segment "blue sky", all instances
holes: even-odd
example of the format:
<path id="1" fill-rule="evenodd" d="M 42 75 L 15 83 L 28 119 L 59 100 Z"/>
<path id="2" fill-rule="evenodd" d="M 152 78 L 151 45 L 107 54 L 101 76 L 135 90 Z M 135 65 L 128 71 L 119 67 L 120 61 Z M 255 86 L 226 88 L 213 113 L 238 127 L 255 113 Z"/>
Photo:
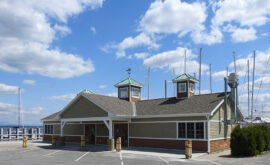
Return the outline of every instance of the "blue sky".
<path id="1" fill-rule="evenodd" d="M 175 0 L 156 1 L 118 0 L 73 0 L 57 1 L 51 0 L 33 1 L 5 0 L 0 2 L 0 123 L 9 123 L 13 124 L 17 122 L 17 88 L 22 87 L 22 106 L 25 125 L 39 124 L 41 118 L 54 112 L 61 110 L 76 94 L 84 89 L 88 89 L 100 94 L 116 96 L 116 89 L 113 85 L 127 77 L 126 68 L 132 68 L 132 77 L 145 85 L 142 94 L 143 98 L 147 98 L 147 68 L 151 67 L 150 86 L 150 98 L 157 98 L 164 97 L 164 80 L 170 81 L 176 76 L 184 72 L 184 51 L 187 50 L 187 73 L 198 75 L 198 59 L 199 49 L 202 48 L 202 93 L 209 93 L 209 64 L 212 65 L 213 92 L 223 91 L 224 86 L 223 78 L 226 74 L 226 68 L 229 67 L 229 72 L 233 71 L 233 51 L 236 51 L 237 71 L 240 77 L 239 95 L 241 108 L 244 114 L 247 115 L 247 69 L 246 65 L 248 58 L 250 62 L 250 69 L 252 69 L 252 51 L 257 50 L 255 86 L 256 113 L 260 115 L 262 110 L 270 110 L 270 65 L 268 61 L 270 54 L 269 46 L 270 40 L 270 28 L 269 24 L 270 12 L 270 1 L 260 0 L 185 1 Z M 174 96 L 173 84 L 169 81 L 168 88 L 168 96 Z"/>

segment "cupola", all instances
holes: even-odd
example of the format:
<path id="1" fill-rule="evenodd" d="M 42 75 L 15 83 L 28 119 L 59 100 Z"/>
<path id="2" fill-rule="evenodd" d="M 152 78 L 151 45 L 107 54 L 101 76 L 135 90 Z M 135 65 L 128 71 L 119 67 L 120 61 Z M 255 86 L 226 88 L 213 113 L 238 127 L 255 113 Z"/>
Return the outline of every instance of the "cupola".
<path id="1" fill-rule="evenodd" d="M 141 88 L 143 88 L 143 85 L 135 80 L 129 77 L 128 78 L 114 85 L 117 89 L 118 87 L 118 98 L 126 100 L 131 102 L 131 101 L 135 102 L 136 101 L 141 100 Z"/>
<path id="2" fill-rule="evenodd" d="M 195 86 L 198 81 L 196 78 L 188 74 L 185 73 L 173 79 L 173 83 L 176 83 L 176 90 L 177 92 L 176 97 L 180 99 L 188 98 L 195 95 Z"/>

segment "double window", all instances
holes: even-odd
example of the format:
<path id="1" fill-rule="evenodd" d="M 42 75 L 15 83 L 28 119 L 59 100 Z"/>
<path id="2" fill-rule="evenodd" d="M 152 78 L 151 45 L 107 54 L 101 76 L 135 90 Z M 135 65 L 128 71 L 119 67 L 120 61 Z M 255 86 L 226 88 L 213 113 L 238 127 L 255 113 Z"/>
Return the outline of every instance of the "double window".
<path id="1" fill-rule="evenodd" d="M 178 123 L 178 138 L 182 138 L 197 139 L 204 139 L 204 123 L 202 122 L 180 122 L 182 123 Z"/>
<path id="2" fill-rule="evenodd" d="M 185 93 L 186 91 L 186 83 L 179 83 L 178 86 L 178 93 Z"/>
<path id="3" fill-rule="evenodd" d="M 128 98 L 128 88 L 126 87 L 124 88 L 119 88 L 119 94 L 120 96 L 118 97 L 123 98 Z"/>
<path id="4" fill-rule="evenodd" d="M 132 87 L 132 97 L 139 98 L 140 96 L 140 89 L 138 88 Z"/>
<path id="5" fill-rule="evenodd" d="M 53 125 L 45 125 L 45 134 L 53 134 Z"/>

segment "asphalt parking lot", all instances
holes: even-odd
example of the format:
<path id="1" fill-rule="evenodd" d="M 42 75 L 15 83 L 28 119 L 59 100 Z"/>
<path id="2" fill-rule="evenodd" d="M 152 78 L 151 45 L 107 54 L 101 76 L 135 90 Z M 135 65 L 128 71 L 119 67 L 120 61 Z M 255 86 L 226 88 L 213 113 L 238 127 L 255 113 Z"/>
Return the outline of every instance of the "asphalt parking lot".
<path id="1" fill-rule="evenodd" d="M 21 148 L 21 143 L 17 142 L 17 144 L 9 143 L 13 146 L 7 151 L 3 146 L 9 146 L 11 145 L 1 145 L 0 141 L 0 165 L 15 165 L 19 164 L 23 165 L 34 164 L 42 165 L 67 164 L 71 164 L 82 165 L 86 164 L 91 165 L 129 165 L 168 165 L 166 164 L 175 165 L 183 164 L 198 165 L 212 165 L 223 164 L 222 159 L 215 160 L 211 155 L 201 154 L 194 154 L 195 158 L 190 160 L 184 159 L 184 155 L 176 152 L 171 153 L 169 152 L 155 152 L 147 150 L 124 150 L 120 153 L 116 152 L 111 152 L 105 151 L 105 146 L 88 146 L 86 150 L 82 151 L 78 146 L 71 145 L 63 147 L 59 147 L 53 148 L 50 144 L 38 143 L 32 143 L 29 147 L 25 149 Z M 270 156 L 265 159 L 256 159 L 262 161 L 258 164 L 264 164 L 264 160 L 268 165 Z M 234 164 L 245 164 L 239 158 L 237 163 Z M 223 163 L 230 164 L 233 159 L 230 159 L 231 160 Z M 247 160 L 247 163 L 250 162 L 255 163 L 254 161 Z"/>

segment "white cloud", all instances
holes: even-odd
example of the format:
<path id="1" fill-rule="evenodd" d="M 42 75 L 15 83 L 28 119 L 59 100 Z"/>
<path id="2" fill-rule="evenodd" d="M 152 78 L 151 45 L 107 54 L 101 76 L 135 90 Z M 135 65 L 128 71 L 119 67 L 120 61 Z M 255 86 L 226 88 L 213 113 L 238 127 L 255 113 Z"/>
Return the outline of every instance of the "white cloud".
<path id="1" fill-rule="evenodd" d="M 196 29 L 201 26 L 201 25 L 205 20 L 207 16 L 206 13 L 206 7 L 204 3 L 195 2 L 193 3 L 187 3 L 180 0 L 167 0 L 163 1 L 156 1 L 152 3 L 147 11 L 140 21 L 139 30 L 148 33 L 178 33 L 184 31 L 191 31 Z"/>
<path id="2" fill-rule="evenodd" d="M 261 26 L 266 24 L 269 19 L 268 16 L 270 12 L 270 1 L 256 0 L 237 0 L 239 1 L 231 0 L 224 0 L 213 3 L 215 16 L 211 19 L 212 26 L 216 27 L 220 27 L 224 25 L 228 26 L 234 27 L 227 31 L 225 27 L 224 31 L 231 32 L 232 41 L 236 42 L 246 42 L 257 39 L 255 27 Z M 230 25 L 232 23 L 238 24 L 238 27 Z M 229 23 L 228 25 L 225 23 Z"/>
<path id="3" fill-rule="evenodd" d="M 50 45 L 56 38 L 57 33 L 61 36 L 71 33 L 71 30 L 66 25 L 68 18 L 79 14 L 87 8 L 94 9 L 102 6 L 103 0 L 68 0 L 62 1 L 46 0 L 35 2 L 37 1 L 0 1 L 0 69 L 9 72 L 17 73 L 38 74 L 45 76 L 56 78 L 68 78 L 81 75 L 87 73 L 93 72 L 95 68 L 90 59 L 86 60 L 75 54 L 69 54 L 57 49 L 51 48 Z"/>
<path id="4" fill-rule="evenodd" d="M 71 30 L 66 26 L 61 26 L 56 24 L 54 27 L 54 31 L 55 29 L 58 33 L 59 31 L 62 37 L 67 35 L 71 33 Z"/>
<path id="5" fill-rule="evenodd" d="M 35 86 L 36 85 L 36 81 L 34 80 L 23 80 L 23 83 L 26 84 Z"/>
<path id="6" fill-rule="evenodd" d="M 46 98 L 50 100 L 61 101 L 69 101 L 76 97 L 77 94 L 72 93 L 68 93 L 70 94 L 66 94 L 57 96 L 53 96 Z"/>
<path id="7" fill-rule="evenodd" d="M 108 86 L 106 85 L 99 85 L 99 88 L 104 89 Z"/>
<path id="8" fill-rule="evenodd" d="M 226 78 L 227 74 L 227 71 L 225 70 L 221 71 L 215 72 L 212 74 L 212 78 L 213 77 L 215 81 L 223 80 L 225 76 Z"/>
<path id="9" fill-rule="evenodd" d="M 256 32 L 256 30 L 254 28 L 244 29 L 239 28 L 237 29 L 234 31 L 233 31 L 232 35 L 231 35 L 234 42 L 244 42 L 251 41 L 257 39 Z"/>
<path id="10" fill-rule="evenodd" d="M 134 56 L 138 59 L 144 59 L 149 56 L 149 53 L 143 52 L 141 53 L 134 53 Z"/>
<path id="11" fill-rule="evenodd" d="M 95 33 L 96 35 L 96 28 L 92 26 L 91 25 L 90 29 L 94 35 Z"/>
<path id="12" fill-rule="evenodd" d="M 0 94 L 17 94 L 18 92 L 18 86 L 12 86 L 4 84 L 0 84 Z"/>
<path id="13" fill-rule="evenodd" d="M 9 104 L 0 102 L 0 111 L 3 111 L 1 112 L 6 111 L 11 111 L 9 110 L 13 111 L 18 107 L 12 104 Z"/>
<path id="14" fill-rule="evenodd" d="M 22 114 L 25 114 L 38 115 L 42 114 L 44 111 L 46 109 L 40 106 L 36 107 L 34 107 L 26 110 L 22 110 Z"/>
<path id="15" fill-rule="evenodd" d="M 150 49 L 156 49 L 160 46 L 159 45 L 155 43 L 155 39 L 144 33 L 141 33 L 135 37 L 128 37 L 123 40 L 123 41 L 118 44 L 112 46 L 112 48 L 116 48 L 117 49 L 116 56 L 117 58 L 124 57 L 126 54 L 125 50 L 127 49 L 134 48 L 141 46 L 144 46 L 149 48 Z"/>
<path id="16" fill-rule="evenodd" d="M 210 90 L 204 89 L 206 90 L 202 90 L 201 89 L 200 94 L 210 94 Z M 196 90 L 196 94 L 199 94 L 199 90 Z"/>
<path id="17" fill-rule="evenodd" d="M 199 64 L 197 61 L 197 56 L 193 54 L 191 50 L 187 49 L 182 47 L 177 47 L 176 50 L 172 50 L 156 54 L 152 56 L 145 59 L 144 60 L 143 65 L 146 67 L 155 68 L 159 68 L 161 69 L 165 67 L 169 67 L 168 68 L 172 73 L 174 70 L 175 74 L 180 74 L 184 73 L 184 55 L 185 49 L 187 50 L 186 67 L 188 68 L 186 69 L 187 73 L 197 73 L 199 69 Z M 205 72 L 208 68 L 208 66 L 204 64 L 202 64 L 202 72 Z"/>

